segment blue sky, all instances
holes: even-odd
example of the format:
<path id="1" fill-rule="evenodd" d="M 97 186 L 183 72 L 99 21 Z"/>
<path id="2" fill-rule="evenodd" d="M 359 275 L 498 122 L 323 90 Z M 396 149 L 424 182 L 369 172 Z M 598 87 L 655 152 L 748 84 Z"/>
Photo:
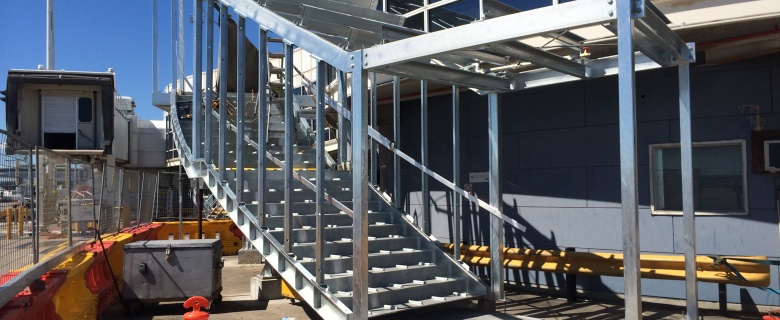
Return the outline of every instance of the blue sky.
<path id="1" fill-rule="evenodd" d="M 86 0 L 55 0 L 55 69 L 86 71 L 105 71 L 113 67 L 116 74 L 116 89 L 120 95 L 130 96 L 135 99 L 139 116 L 144 119 L 162 119 L 162 111 L 151 105 L 152 80 L 152 1 Z M 0 0 L 0 37 L 4 44 L 0 54 L 0 88 L 5 89 L 8 69 L 36 69 L 37 65 L 46 63 L 46 0 L 32 0 L 16 1 Z M 169 1 L 159 0 L 160 30 L 159 34 L 160 50 L 160 87 L 170 82 L 170 14 L 171 6 Z M 0 114 L 0 126 L 5 127 L 5 106 L 2 102 L 3 110 Z M 189 26 L 189 14 L 185 14 L 185 23 Z M 188 0 L 184 2 L 189 7 L 192 1 Z"/>

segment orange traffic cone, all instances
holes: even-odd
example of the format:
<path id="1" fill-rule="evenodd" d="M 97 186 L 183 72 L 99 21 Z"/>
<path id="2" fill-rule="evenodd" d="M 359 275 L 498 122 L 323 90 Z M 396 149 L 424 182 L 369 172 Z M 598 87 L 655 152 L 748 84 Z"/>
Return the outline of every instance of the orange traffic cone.
<path id="1" fill-rule="evenodd" d="M 193 308 L 193 311 L 188 312 L 183 315 L 183 320 L 208 320 L 209 316 L 209 313 L 200 310 L 201 308 L 205 308 L 209 306 L 209 301 L 205 298 L 201 296 L 193 296 L 184 302 L 184 306 L 186 309 Z"/>

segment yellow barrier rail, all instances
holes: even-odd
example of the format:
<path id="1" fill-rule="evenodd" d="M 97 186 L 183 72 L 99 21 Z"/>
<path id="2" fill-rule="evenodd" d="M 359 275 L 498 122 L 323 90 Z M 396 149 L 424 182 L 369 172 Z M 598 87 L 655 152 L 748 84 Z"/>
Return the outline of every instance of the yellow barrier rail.
<path id="1" fill-rule="evenodd" d="M 581 252 L 511 248 L 505 248 L 503 264 L 504 268 L 527 270 L 533 270 L 572 274 L 595 275 L 623 277 L 623 255 L 616 253 L 588 252 Z M 741 279 L 724 265 L 720 264 L 713 264 L 712 258 L 705 256 L 697 256 L 696 260 L 697 270 L 697 279 L 702 282 L 733 284 L 745 286 L 768 286 L 770 282 L 770 265 L 736 260 L 728 261 L 749 283 Z M 685 274 L 684 255 L 641 254 L 640 259 L 641 277 L 653 279 L 685 280 Z M 461 244 L 461 261 L 473 266 L 488 266 L 490 261 L 490 252 L 488 246 L 467 245 Z M 754 260 L 767 260 L 766 256 L 747 256 L 739 258 Z M 442 248 L 453 253 L 454 244 L 442 243 Z"/>

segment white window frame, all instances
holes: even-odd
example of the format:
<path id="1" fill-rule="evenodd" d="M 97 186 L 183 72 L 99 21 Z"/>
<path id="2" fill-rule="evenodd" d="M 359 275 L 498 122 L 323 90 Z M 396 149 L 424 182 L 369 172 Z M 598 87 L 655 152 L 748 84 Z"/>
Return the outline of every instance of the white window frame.
<path id="1" fill-rule="evenodd" d="M 734 140 L 727 140 L 713 141 L 695 142 L 691 143 L 693 148 L 705 146 L 730 146 L 737 145 L 741 146 L 742 166 L 743 194 L 744 211 L 724 212 L 718 212 L 700 211 L 694 208 L 695 216 L 719 216 L 742 215 L 748 215 L 749 211 L 748 192 L 747 169 L 746 142 L 744 139 L 738 139 Z M 650 198 L 651 203 L 650 208 L 652 215 L 667 216 L 681 216 L 683 211 L 675 210 L 656 210 L 655 205 L 655 190 L 654 171 L 655 167 L 654 156 L 654 151 L 658 149 L 665 149 L 680 148 L 680 143 L 666 143 L 662 144 L 651 144 L 648 146 L 649 150 L 649 168 Z"/>

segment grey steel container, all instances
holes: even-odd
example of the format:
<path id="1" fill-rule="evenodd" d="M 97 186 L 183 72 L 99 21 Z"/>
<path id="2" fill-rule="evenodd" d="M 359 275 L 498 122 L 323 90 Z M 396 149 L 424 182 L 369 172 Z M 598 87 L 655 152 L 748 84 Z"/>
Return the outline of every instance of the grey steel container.
<path id="1" fill-rule="evenodd" d="M 165 240 L 139 241 L 124 245 L 123 279 L 124 283 L 122 298 L 130 302 L 149 302 L 185 300 L 193 296 L 203 296 L 210 300 L 221 301 L 221 271 L 223 264 L 221 257 L 222 246 L 220 239 L 205 239 L 201 240 Z"/>

